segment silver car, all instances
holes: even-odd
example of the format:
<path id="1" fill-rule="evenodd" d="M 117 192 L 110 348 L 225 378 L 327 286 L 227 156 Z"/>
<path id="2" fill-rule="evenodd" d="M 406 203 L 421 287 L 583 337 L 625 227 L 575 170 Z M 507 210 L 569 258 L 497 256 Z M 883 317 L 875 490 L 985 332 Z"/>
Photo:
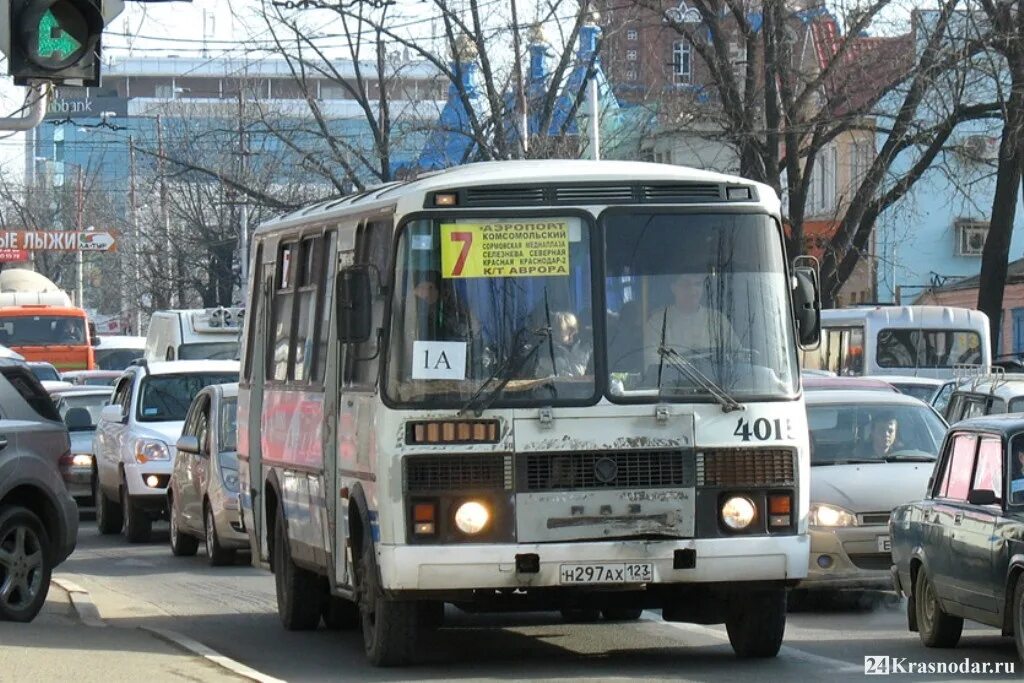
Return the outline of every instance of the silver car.
<path id="1" fill-rule="evenodd" d="M 80 507 L 92 506 L 95 499 L 95 479 L 96 467 L 94 458 L 93 441 L 96 428 L 103 406 L 108 403 L 113 391 L 113 386 L 105 387 L 77 386 L 71 389 L 57 390 L 50 393 L 60 416 L 69 431 L 71 446 L 70 452 L 61 462 L 61 472 L 69 492 L 76 500 Z"/>
<path id="2" fill-rule="evenodd" d="M 910 396 L 896 393 L 840 390 L 808 392 L 806 398 L 811 451 L 809 530 L 811 547 L 808 577 L 797 586 L 802 590 L 889 590 L 893 587 L 889 569 L 892 564 L 888 523 L 893 508 L 924 496 L 947 425 L 931 407 Z"/>
<path id="3" fill-rule="evenodd" d="M 198 393 L 189 410 L 181 436 L 177 443 L 177 454 L 167 492 L 167 506 L 170 518 L 170 542 L 172 553 L 177 556 L 191 556 L 197 552 L 199 538 L 204 540 L 209 563 L 214 566 L 232 564 L 237 550 L 249 548 L 249 540 L 240 514 L 238 464 L 236 449 L 236 428 L 238 384 L 210 385 Z"/>

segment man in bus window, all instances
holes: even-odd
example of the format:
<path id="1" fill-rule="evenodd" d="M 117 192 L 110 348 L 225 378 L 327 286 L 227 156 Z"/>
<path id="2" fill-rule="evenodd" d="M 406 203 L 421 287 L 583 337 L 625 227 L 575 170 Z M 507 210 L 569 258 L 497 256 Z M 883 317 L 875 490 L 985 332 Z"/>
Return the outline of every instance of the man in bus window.
<path id="1" fill-rule="evenodd" d="M 871 422 L 866 439 L 861 440 L 855 452 L 856 457 L 875 458 L 884 458 L 889 456 L 893 451 L 896 445 L 899 429 L 899 425 L 896 416 L 890 413 L 881 413 L 874 416 Z"/>
<path id="2" fill-rule="evenodd" d="M 443 282 L 438 271 L 418 271 L 414 276 L 414 285 L 412 291 L 416 305 L 416 339 L 445 341 L 468 340 L 472 335 L 474 324 L 470 314 L 455 298 L 449 284 Z"/>
<path id="3" fill-rule="evenodd" d="M 582 334 L 578 317 L 573 313 L 566 311 L 552 313 L 552 345 L 550 349 L 546 344 L 542 344 L 539 350 L 537 376 L 557 375 L 576 377 L 585 376 L 593 372 L 591 364 L 593 352 L 592 342 Z M 554 355 L 554 369 L 551 368 L 551 355 Z"/>
<path id="4" fill-rule="evenodd" d="M 681 273 L 674 276 L 670 285 L 673 298 L 668 306 L 656 310 L 647 320 L 644 330 L 644 340 L 647 367 L 657 366 L 660 360 L 658 350 L 664 338 L 664 345 L 676 351 L 685 358 L 695 355 L 722 350 L 734 350 L 740 347 L 731 323 L 718 309 L 704 305 L 706 297 L 714 300 L 715 296 L 708 296 L 715 283 L 714 275 L 702 273 Z"/>

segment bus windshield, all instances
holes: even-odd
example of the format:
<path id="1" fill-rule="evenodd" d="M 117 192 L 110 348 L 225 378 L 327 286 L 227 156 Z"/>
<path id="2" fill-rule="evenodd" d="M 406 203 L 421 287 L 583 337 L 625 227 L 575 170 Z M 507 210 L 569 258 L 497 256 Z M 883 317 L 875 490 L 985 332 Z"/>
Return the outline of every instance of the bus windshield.
<path id="1" fill-rule="evenodd" d="M 797 364 L 780 234 L 773 220 L 763 215 L 744 214 L 614 211 L 605 220 L 605 289 L 607 305 L 607 359 L 609 395 L 614 400 L 667 401 L 706 400 L 710 386 L 737 398 L 788 397 L 797 393 Z"/>
<path id="2" fill-rule="evenodd" d="M 85 343 L 85 321 L 82 317 L 45 315 L 0 316 L 0 344 L 7 346 L 58 345 L 81 345 Z"/>
<path id="3" fill-rule="evenodd" d="M 432 404 L 462 405 L 481 391 L 501 388 L 494 398 L 503 404 L 587 402 L 596 398 L 591 263 L 591 224 L 577 216 L 510 220 L 486 218 L 418 221 L 408 224 L 398 240 L 387 393 L 396 402 L 409 403 L 429 399 Z"/>

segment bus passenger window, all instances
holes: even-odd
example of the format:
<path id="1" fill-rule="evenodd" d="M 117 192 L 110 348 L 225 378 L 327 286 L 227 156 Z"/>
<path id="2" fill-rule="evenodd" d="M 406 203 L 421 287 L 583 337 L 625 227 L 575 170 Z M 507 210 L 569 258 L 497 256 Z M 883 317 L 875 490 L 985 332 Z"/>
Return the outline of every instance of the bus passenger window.
<path id="1" fill-rule="evenodd" d="M 308 380 L 313 359 L 313 349 L 316 319 L 316 303 L 318 284 L 321 279 L 323 258 L 322 239 L 317 237 L 303 240 L 301 244 L 301 256 L 298 266 L 298 287 L 296 295 L 296 321 L 291 342 L 293 349 L 294 366 L 291 373 L 291 378 L 298 383 Z"/>
<path id="2" fill-rule="evenodd" d="M 292 263 L 297 244 L 292 243 L 281 246 L 279 253 L 275 277 L 275 291 L 271 301 L 273 341 L 268 350 L 267 367 L 268 379 L 280 382 L 286 381 L 288 377 L 288 369 L 294 293 L 294 268 Z"/>
<path id="3" fill-rule="evenodd" d="M 367 341 L 356 345 L 351 345 L 346 355 L 346 385 L 369 386 L 375 385 L 379 363 L 378 337 L 376 331 L 383 326 L 384 301 L 375 285 L 378 277 L 387 272 L 387 263 L 393 230 L 391 221 L 382 222 L 378 221 L 361 226 L 357 237 L 356 256 L 356 263 L 372 265 L 371 274 L 373 297 L 372 304 L 371 335 Z"/>

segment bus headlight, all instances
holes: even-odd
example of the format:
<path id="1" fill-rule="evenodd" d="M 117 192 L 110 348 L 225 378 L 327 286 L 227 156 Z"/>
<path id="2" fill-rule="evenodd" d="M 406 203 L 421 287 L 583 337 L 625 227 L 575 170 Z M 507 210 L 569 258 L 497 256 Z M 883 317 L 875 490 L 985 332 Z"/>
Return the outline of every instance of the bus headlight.
<path id="1" fill-rule="evenodd" d="M 477 501 L 468 501 L 461 504 L 457 509 L 455 513 L 454 520 L 456 527 L 462 532 L 468 535 L 474 535 L 480 532 L 486 528 L 490 519 L 490 513 L 486 506 Z"/>
<path id="2" fill-rule="evenodd" d="M 808 521 L 810 525 L 824 527 L 844 527 L 857 526 L 857 520 L 855 514 L 841 507 L 822 503 L 813 503 L 810 505 Z"/>
<path id="3" fill-rule="evenodd" d="M 732 530 L 739 531 L 747 528 L 753 523 L 757 516 L 757 508 L 753 501 L 749 498 L 745 496 L 734 496 L 727 499 L 723 504 L 721 508 L 721 519 L 724 525 Z"/>

